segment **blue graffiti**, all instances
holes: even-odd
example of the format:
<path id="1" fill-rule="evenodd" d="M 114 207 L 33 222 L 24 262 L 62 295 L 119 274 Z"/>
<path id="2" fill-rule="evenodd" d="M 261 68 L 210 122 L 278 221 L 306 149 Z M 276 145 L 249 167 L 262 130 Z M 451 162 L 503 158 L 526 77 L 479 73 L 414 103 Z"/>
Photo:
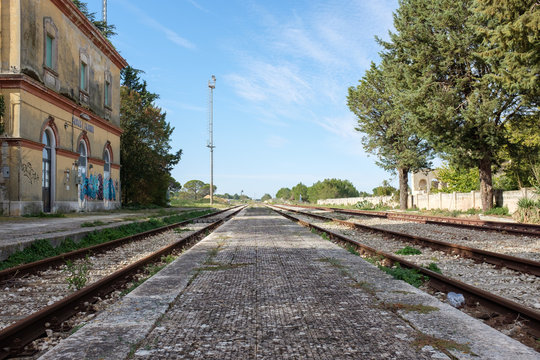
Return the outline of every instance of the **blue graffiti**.
<path id="1" fill-rule="evenodd" d="M 113 178 L 104 179 L 100 173 L 96 176 L 92 174 L 90 177 L 84 177 L 82 182 L 80 186 L 80 192 L 79 197 L 81 201 L 86 200 L 103 200 L 116 201 L 116 191 L 115 184 L 112 179 Z M 116 181 L 116 187 L 118 187 L 118 181 Z"/>

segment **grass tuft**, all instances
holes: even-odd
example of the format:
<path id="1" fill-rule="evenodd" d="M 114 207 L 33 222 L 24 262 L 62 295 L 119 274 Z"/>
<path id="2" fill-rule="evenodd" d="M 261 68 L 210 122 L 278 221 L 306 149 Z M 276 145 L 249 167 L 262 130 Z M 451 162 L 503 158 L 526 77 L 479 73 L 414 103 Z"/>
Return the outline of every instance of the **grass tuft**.
<path id="1" fill-rule="evenodd" d="M 423 253 L 419 250 L 415 248 L 409 246 L 405 246 L 405 247 L 401 249 L 396 251 L 395 253 L 401 255 L 419 255 Z"/>

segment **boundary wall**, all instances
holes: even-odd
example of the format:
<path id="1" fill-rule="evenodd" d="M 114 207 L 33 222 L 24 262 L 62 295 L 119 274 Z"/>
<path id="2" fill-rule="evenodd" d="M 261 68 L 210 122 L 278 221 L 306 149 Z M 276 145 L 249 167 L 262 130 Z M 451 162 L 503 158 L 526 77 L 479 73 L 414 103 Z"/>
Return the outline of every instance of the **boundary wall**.
<path id="1" fill-rule="evenodd" d="M 481 209 L 481 200 L 479 191 L 473 191 L 469 193 L 459 193 L 455 192 L 451 193 L 420 194 L 408 196 L 408 207 L 416 207 L 420 209 L 440 209 L 465 211 L 472 208 Z M 513 191 L 495 191 L 494 198 L 494 203 L 500 207 L 507 207 L 510 213 L 515 212 L 518 208 L 517 204 L 520 198 L 540 199 L 540 198 L 531 188 L 522 188 L 524 189 Z M 318 200 L 317 204 L 322 205 L 353 205 L 359 202 L 367 201 L 375 205 L 381 204 L 391 206 L 398 206 L 399 204 L 393 200 L 392 196 L 379 196 L 377 197 L 362 197 Z"/>

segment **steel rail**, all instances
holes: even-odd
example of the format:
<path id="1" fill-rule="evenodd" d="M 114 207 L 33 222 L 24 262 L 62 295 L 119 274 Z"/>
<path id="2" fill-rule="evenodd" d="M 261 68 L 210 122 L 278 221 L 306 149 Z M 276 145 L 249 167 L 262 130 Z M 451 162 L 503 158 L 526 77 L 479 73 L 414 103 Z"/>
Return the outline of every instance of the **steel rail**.
<path id="1" fill-rule="evenodd" d="M 440 291 L 446 292 L 451 291 L 462 293 L 466 300 L 467 305 L 474 306 L 477 302 L 511 319 L 520 318 L 527 321 L 528 330 L 533 336 L 540 337 L 540 312 L 484 290 L 440 274 L 412 263 L 392 254 L 377 250 L 361 243 L 357 241 L 302 220 L 278 210 L 273 207 L 269 207 L 281 215 L 289 219 L 309 228 L 328 235 L 330 239 L 341 243 L 352 244 L 359 250 L 360 254 L 378 255 L 400 264 L 407 268 L 414 269 L 429 278 L 428 285 Z"/>
<path id="2" fill-rule="evenodd" d="M 27 274 L 31 274 L 51 267 L 64 264 L 66 260 L 81 258 L 90 253 L 99 253 L 122 245 L 126 243 L 143 239 L 166 231 L 175 228 L 180 227 L 201 219 L 218 215 L 235 208 L 229 208 L 183 221 L 179 223 L 171 224 L 161 227 L 125 237 L 69 252 L 52 257 L 20 265 L 0 271 L 0 282 Z"/>
<path id="3" fill-rule="evenodd" d="M 296 205 L 286 205 L 297 207 L 314 209 L 334 212 L 352 215 L 361 215 L 375 217 L 386 218 L 390 220 L 403 220 L 417 222 L 427 224 L 443 225 L 464 228 L 462 227 L 478 230 L 503 232 L 521 235 L 540 236 L 540 225 L 533 224 L 513 223 L 492 221 L 473 219 L 456 218 L 414 214 L 397 213 L 382 211 L 373 211 L 349 209 L 348 210 L 329 207 L 316 207 Z"/>
<path id="4" fill-rule="evenodd" d="M 26 345 L 45 333 L 46 329 L 60 327 L 61 323 L 85 308 L 85 303 L 93 303 L 98 297 L 102 297 L 116 290 L 118 283 L 125 283 L 140 269 L 150 263 L 158 260 L 163 256 L 168 254 L 177 248 L 180 248 L 201 236 L 221 225 L 224 221 L 240 212 L 244 206 L 225 217 L 210 224 L 192 234 L 158 250 L 142 259 L 119 270 L 91 284 L 21 320 L 0 331 L 0 360 L 17 353 Z"/>
<path id="5" fill-rule="evenodd" d="M 436 240 L 404 233 L 393 231 L 332 218 L 316 214 L 308 213 L 297 210 L 289 209 L 279 206 L 275 206 L 281 209 L 316 218 L 325 221 L 332 221 L 352 228 L 382 233 L 385 235 L 393 236 L 406 241 L 446 252 L 451 254 L 473 259 L 474 260 L 489 263 L 497 266 L 506 267 L 518 271 L 531 274 L 536 276 L 540 276 L 540 262 L 536 261 L 493 252 L 465 246 Z"/>

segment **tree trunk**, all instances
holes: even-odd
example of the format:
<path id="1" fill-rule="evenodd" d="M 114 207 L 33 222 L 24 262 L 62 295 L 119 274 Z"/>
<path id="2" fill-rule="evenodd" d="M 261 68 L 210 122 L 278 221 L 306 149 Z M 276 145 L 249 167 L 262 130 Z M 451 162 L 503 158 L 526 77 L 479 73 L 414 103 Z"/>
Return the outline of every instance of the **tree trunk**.
<path id="1" fill-rule="evenodd" d="M 482 205 L 482 209 L 484 212 L 490 210 L 493 206 L 493 192 L 492 179 L 491 162 L 491 158 L 489 155 L 485 155 L 483 159 L 480 160 L 479 168 L 480 186 L 481 199 Z"/>
<path id="2" fill-rule="evenodd" d="M 406 210 L 407 208 L 408 192 L 408 175 L 409 169 L 407 168 L 398 168 L 399 183 L 400 195 L 400 209 L 402 210 Z"/>

